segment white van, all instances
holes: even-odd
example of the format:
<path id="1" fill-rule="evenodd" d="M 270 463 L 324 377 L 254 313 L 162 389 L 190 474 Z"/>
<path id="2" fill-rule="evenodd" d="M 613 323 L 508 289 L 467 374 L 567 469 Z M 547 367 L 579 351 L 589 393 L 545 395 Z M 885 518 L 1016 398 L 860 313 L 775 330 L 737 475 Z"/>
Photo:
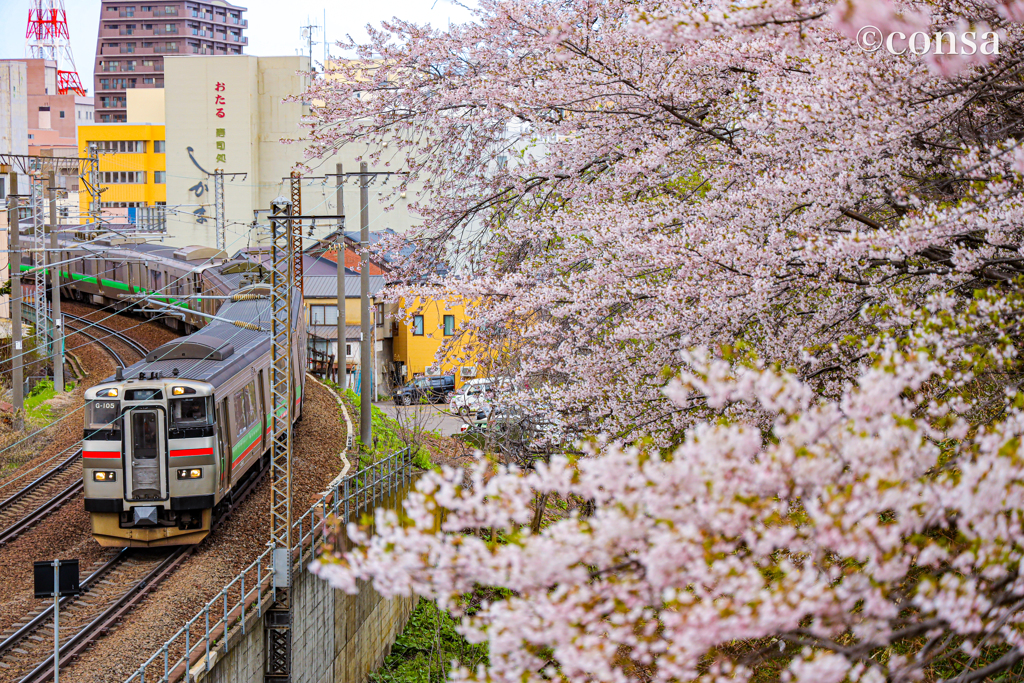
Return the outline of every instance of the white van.
<path id="1" fill-rule="evenodd" d="M 450 402 L 450 411 L 465 416 L 479 409 L 482 405 L 486 405 L 493 396 L 494 382 L 491 378 L 475 378 L 467 381 L 455 392 Z"/>

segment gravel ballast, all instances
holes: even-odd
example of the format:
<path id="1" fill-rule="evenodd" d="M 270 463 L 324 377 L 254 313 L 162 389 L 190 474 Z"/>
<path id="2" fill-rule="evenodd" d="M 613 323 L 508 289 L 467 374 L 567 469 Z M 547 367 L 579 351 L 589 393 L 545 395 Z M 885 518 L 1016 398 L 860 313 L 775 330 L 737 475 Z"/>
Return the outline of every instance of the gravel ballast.
<path id="1" fill-rule="evenodd" d="M 166 581 L 116 628 L 72 665 L 62 670 L 61 679 L 70 683 L 123 681 L 207 602 L 218 594 L 224 585 L 265 551 L 270 529 L 269 501 L 270 491 L 269 480 L 264 480 L 234 514 L 206 539 L 177 572 Z M 346 430 L 340 419 L 336 402 L 328 389 L 308 380 L 305 385 L 304 416 L 295 433 L 295 452 L 292 469 L 293 515 L 301 515 L 314 503 L 343 466 L 339 455 L 346 441 Z"/>

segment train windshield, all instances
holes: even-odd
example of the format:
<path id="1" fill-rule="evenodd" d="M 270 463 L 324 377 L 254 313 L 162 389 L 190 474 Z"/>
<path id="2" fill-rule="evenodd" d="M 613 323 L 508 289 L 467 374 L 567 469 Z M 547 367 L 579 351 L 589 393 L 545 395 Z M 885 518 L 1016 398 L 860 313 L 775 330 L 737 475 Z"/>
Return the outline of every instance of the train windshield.
<path id="1" fill-rule="evenodd" d="M 120 428 L 118 423 L 120 408 L 119 401 L 106 399 L 98 399 L 87 402 L 86 416 L 87 428 L 94 429 L 105 429 Z"/>
<path id="2" fill-rule="evenodd" d="M 209 418 L 208 397 L 189 397 L 191 398 L 170 399 L 171 422 L 177 427 L 184 427 L 205 426 L 210 424 Z"/>

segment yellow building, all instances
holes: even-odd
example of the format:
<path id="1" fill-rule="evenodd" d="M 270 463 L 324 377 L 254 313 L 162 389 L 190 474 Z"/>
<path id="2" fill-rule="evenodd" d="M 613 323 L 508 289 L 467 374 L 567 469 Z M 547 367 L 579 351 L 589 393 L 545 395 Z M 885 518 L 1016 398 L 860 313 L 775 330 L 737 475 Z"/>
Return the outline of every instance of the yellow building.
<path id="1" fill-rule="evenodd" d="M 88 157 L 94 144 L 99 160 L 99 184 L 102 189 L 101 200 L 102 214 L 108 216 L 128 216 L 130 208 L 166 205 L 165 128 L 163 124 L 145 123 L 102 123 L 78 126 L 79 156 Z M 81 222 L 88 222 L 89 194 L 81 192 L 80 199 Z"/>
<path id="2" fill-rule="evenodd" d="M 475 334 L 463 326 L 467 316 L 466 306 L 457 296 L 450 299 L 416 299 L 412 301 L 400 300 L 399 308 L 405 312 L 405 317 L 397 322 L 397 328 L 394 340 L 394 362 L 400 367 L 406 382 L 421 375 L 440 375 L 455 374 L 457 388 L 467 380 L 491 375 L 490 354 L 478 346 Z M 438 362 L 437 353 L 443 348 L 442 358 Z"/>

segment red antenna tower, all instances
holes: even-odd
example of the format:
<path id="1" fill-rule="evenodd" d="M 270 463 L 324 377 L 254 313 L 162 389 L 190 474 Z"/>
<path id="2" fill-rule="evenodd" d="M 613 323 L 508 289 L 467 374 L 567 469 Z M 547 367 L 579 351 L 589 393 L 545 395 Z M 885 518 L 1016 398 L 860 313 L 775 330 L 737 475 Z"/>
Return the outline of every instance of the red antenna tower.
<path id="1" fill-rule="evenodd" d="M 57 85 L 59 94 L 66 94 L 71 91 L 85 97 L 86 93 L 75 66 L 70 43 L 69 30 L 63 0 L 30 0 L 30 6 L 26 34 L 26 56 L 29 58 L 51 60 L 57 62 Z"/>

